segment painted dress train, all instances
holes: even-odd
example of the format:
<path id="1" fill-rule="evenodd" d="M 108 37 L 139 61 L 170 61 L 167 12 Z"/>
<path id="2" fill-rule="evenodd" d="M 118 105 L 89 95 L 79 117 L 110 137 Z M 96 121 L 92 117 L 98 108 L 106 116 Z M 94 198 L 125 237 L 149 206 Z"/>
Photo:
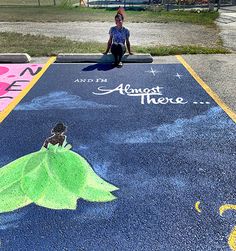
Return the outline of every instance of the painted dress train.
<path id="1" fill-rule="evenodd" d="M 95 202 L 107 202 L 115 199 L 111 192 L 117 190 L 118 188 L 101 179 L 93 170 L 87 161 L 80 155 L 70 150 L 71 145 L 67 145 L 66 140 L 60 145 L 59 143 L 54 145 L 48 142 L 47 147 L 42 147 L 39 151 L 28 154 L 8 164 L 0 169 L 0 212 L 9 212 L 33 203 L 45 207 L 53 209 L 76 209 L 77 203 L 77 199 L 81 198 L 88 201 Z"/>

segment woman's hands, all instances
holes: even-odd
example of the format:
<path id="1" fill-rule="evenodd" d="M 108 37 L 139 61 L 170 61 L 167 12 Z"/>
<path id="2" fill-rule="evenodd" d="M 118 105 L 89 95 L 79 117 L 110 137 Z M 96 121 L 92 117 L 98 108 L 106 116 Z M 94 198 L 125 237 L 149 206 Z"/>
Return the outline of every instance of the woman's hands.
<path id="1" fill-rule="evenodd" d="M 107 44 L 107 48 L 105 52 L 102 53 L 105 55 L 107 55 L 110 49 L 112 42 L 112 36 L 111 34 Z"/>
<path id="2" fill-rule="evenodd" d="M 129 38 L 127 38 L 126 41 L 127 48 L 129 53 L 129 55 L 133 55 L 132 51 L 131 53 L 131 48 Z"/>

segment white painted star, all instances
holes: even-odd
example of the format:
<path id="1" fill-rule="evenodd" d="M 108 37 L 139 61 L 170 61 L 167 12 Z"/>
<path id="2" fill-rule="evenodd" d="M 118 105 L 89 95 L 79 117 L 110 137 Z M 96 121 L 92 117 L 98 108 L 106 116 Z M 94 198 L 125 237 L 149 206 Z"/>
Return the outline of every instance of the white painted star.
<path id="1" fill-rule="evenodd" d="M 175 76 L 179 78 L 180 80 L 183 75 L 180 75 L 178 72 Z"/>
<path id="2" fill-rule="evenodd" d="M 144 72 L 152 73 L 155 77 L 156 72 L 157 73 L 161 71 L 154 70 L 151 66 L 151 70 L 147 71 Z"/>

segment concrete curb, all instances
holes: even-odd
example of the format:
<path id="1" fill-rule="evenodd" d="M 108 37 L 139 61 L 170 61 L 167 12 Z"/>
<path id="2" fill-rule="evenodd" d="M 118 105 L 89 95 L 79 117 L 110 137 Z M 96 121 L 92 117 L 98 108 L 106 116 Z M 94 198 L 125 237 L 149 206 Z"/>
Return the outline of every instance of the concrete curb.
<path id="1" fill-rule="evenodd" d="M 31 57 L 26 53 L 0 53 L 0 63 L 29 63 L 31 61 Z"/>
<path id="2" fill-rule="evenodd" d="M 112 54 L 102 55 L 104 54 L 65 54 L 61 53 L 57 55 L 56 63 L 110 63 L 114 62 L 114 58 Z M 133 55 L 125 54 L 122 58 L 122 62 L 129 63 L 152 63 L 153 59 L 151 55 L 149 54 L 137 54 Z"/>

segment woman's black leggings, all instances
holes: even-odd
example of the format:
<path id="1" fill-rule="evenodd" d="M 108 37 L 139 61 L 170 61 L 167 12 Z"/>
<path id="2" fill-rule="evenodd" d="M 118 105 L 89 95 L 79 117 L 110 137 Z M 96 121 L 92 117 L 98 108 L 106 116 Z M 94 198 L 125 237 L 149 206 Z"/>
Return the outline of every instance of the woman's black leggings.
<path id="1" fill-rule="evenodd" d="M 121 61 L 122 57 L 125 53 L 126 52 L 126 48 L 124 44 L 120 43 L 113 43 L 111 47 L 111 52 L 114 56 L 115 60 L 115 64 L 117 64 Z"/>

